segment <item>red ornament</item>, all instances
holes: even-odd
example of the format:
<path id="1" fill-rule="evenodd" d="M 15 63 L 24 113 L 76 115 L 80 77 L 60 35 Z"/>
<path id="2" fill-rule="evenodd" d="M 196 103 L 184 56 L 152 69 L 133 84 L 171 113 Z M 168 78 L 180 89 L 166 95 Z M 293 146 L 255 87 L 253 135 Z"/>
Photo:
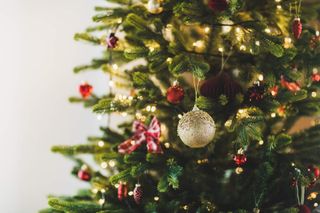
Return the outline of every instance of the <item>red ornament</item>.
<path id="1" fill-rule="evenodd" d="M 259 101 L 263 99 L 265 94 L 266 90 L 265 86 L 260 82 L 257 83 L 252 86 L 253 87 L 248 88 L 247 94 L 247 98 L 248 98 L 250 102 L 255 101 Z"/>
<path id="2" fill-rule="evenodd" d="M 301 37 L 302 29 L 302 22 L 301 24 L 300 18 L 295 18 L 293 22 L 292 27 L 293 34 L 296 39 L 299 39 Z"/>
<path id="3" fill-rule="evenodd" d="M 84 181 L 90 181 L 91 177 L 91 176 L 88 170 L 86 170 L 80 169 L 77 174 L 78 178 Z"/>
<path id="4" fill-rule="evenodd" d="M 133 192 L 133 196 L 136 203 L 137 204 L 139 205 L 141 203 L 143 196 L 143 192 L 142 188 L 140 184 L 136 184 Z"/>
<path id="5" fill-rule="evenodd" d="M 87 98 L 92 94 L 93 88 L 90 84 L 86 83 L 82 83 L 79 87 L 79 91 L 82 97 L 85 99 Z"/>
<path id="6" fill-rule="evenodd" d="M 236 154 L 233 159 L 235 163 L 237 166 L 241 166 L 245 164 L 247 162 L 247 158 L 245 154 Z"/>
<path id="7" fill-rule="evenodd" d="M 228 1 L 226 0 L 209 0 L 208 5 L 209 8 L 215 12 L 220 12 L 226 10 L 228 7 Z"/>
<path id="8" fill-rule="evenodd" d="M 305 205 L 301 205 L 297 208 L 299 209 L 299 213 L 311 213 L 311 211 L 309 207 Z"/>
<path id="9" fill-rule="evenodd" d="M 279 86 L 276 85 L 272 87 L 271 86 L 270 91 L 271 95 L 275 97 L 276 96 L 277 96 L 279 90 Z"/>
<path id="10" fill-rule="evenodd" d="M 311 75 L 313 76 L 311 77 L 313 82 L 320 82 L 320 74 L 319 73 L 315 73 Z"/>
<path id="11" fill-rule="evenodd" d="M 125 198 L 127 198 L 128 192 L 128 190 L 126 182 L 119 182 L 118 191 L 118 200 L 121 201 Z"/>
<path id="12" fill-rule="evenodd" d="M 119 41 L 118 37 L 115 36 L 115 33 L 111 33 L 107 39 L 106 38 L 107 47 L 112 49 L 116 47 L 117 45 L 118 39 Z"/>
<path id="13" fill-rule="evenodd" d="M 178 104 L 183 100 L 184 96 L 184 90 L 180 85 L 176 84 L 168 88 L 166 96 L 167 97 L 167 101 L 172 104 Z"/>
<path id="14" fill-rule="evenodd" d="M 319 179 L 320 175 L 320 169 L 318 167 L 314 166 L 309 166 L 308 169 L 309 172 L 312 172 L 315 178 L 315 179 Z"/>
<path id="15" fill-rule="evenodd" d="M 281 81 L 280 81 L 282 86 L 293 92 L 296 92 L 301 90 L 301 89 L 298 83 L 296 82 L 291 82 L 287 81 L 283 75 L 281 77 Z"/>

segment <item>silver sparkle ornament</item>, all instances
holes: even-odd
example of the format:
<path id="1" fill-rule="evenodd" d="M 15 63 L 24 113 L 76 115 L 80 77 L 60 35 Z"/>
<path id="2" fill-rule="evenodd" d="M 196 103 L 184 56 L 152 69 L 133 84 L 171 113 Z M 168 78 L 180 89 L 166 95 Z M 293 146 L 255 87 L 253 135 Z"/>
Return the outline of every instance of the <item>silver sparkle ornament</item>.
<path id="1" fill-rule="evenodd" d="M 215 123 L 212 117 L 206 112 L 201 110 L 195 106 L 194 106 L 193 110 L 183 115 L 180 120 L 177 129 L 178 135 L 184 144 L 192 148 L 200 148 L 205 146 L 209 144 L 213 139 L 215 135 L 216 128 Z"/>

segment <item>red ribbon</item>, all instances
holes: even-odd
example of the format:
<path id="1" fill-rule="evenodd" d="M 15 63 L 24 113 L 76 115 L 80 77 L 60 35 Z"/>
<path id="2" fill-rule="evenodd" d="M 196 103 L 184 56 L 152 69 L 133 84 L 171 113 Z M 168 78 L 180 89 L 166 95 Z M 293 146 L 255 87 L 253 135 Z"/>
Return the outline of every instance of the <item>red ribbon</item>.
<path id="1" fill-rule="evenodd" d="M 291 91 L 294 92 L 300 91 L 301 89 L 300 85 L 296 82 L 291 82 L 287 81 L 283 75 L 281 77 L 281 85 Z"/>
<path id="2" fill-rule="evenodd" d="M 125 141 L 118 146 L 118 152 L 124 154 L 129 154 L 134 151 L 144 143 L 146 143 L 148 152 L 151 153 L 163 153 L 162 149 L 160 145 L 159 139 L 161 132 L 160 127 L 160 123 L 156 117 L 153 117 L 152 121 L 148 127 L 139 121 L 134 121 L 133 126 L 133 132 L 135 132 L 132 138 L 129 139 Z"/>

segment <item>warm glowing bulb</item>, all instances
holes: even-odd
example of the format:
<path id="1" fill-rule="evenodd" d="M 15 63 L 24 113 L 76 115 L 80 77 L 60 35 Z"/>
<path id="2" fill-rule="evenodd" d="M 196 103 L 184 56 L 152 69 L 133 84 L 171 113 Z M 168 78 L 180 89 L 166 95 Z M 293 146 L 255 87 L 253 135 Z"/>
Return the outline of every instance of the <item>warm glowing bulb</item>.
<path id="1" fill-rule="evenodd" d="M 101 165 L 101 166 L 103 169 L 107 168 L 108 164 L 106 162 L 102 162 Z"/>
<path id="2" fill-rule="evenodd" d="M 239 49 L 243 51 L 247 50 L 246 49 L 246 46 L 245 45 L 241 45 Z"/>
<path id="3" fill-rule="evenodd" d="M 257 41 L 255 42 L 256 46 L 260 46 L 260 41 Z"/>
<path id="4" fill-rule="evenodd" d="M 115 71 L 116 70 L 119 68 L 117 64 L 113 64 L 112 67 Z"/>
<path id="5" fill-rule="evenodd" d="M 205 33 L 209 33 L 210 31 L 210 27 L 205 27 L 204 29 Z"/>
<path id="6" fill-rule="evenodd" d="M 99 199 L 99 201 L 98 201 L 100 205 L 103 205 L 105 203 L 105 199 L 101 198 L 103 199 Z"/>
<path id="7" fill-rule="evenodd" d="M 168 148 L 166 149 L 170 148 L 170 143 L 167 142 L 164 144 L 165 148 Z"/>
<path id="8" fill-rule="evenodd" d="M 109 162 L 109 166 L 112 167 L 114 167 L 116 163 L 114 162 L 116 161 L 110 160 Z"/>
<path id="9" fill-rule="evenodd" d="M 104 145 L 104 141 L 99 141 L 98 144 L 99 147 L 103 147 Z"/>
<path id="10" fill-rule="evenodd" d="M 258 75 L 258 80 L 261 81 L 265 80 L 264 79 L 264 76 L 261 74 Z"/>
<path id="11" fill-rule="evenodd" d="M 223 52 L 225 50 L 221 47 L 219 47 L 218 50 L 219 52 Z"/>
<path id="12" fill-rule="evenodd" d="M 155 201 L 159 201 L 160 198 L 157 196 L 155 197 L 154 198 Z"/>
<path id="13" fill-rule="evenodd" d="M 277 9 L 280 10 L 282 9 L 282 6 L 281 5 L 277 5 Z"/>
<path id="14" fill-rule="evenodd" d="M 271 117 L 274 118 L 276 117 L 276 113 L 271 113 Z"/>
<path id="15" fill-rule="evenodd" d="M 311 94 L 311 95 L 313 98 L 317 97 L 317 92 L 313 91 Z"/>
<path id="16" fill-rule="evenodd" d="M 264 143 L 263 139 L 262 141 L 261 139 L 259 142 L 259 145 L 263 145 Z"/>
<path id="17" fill-rule="evenodd" d="M 266 27 L 265 32 L 269 34 L 270 32 L 271 34 L 271 31 L 268 27 L 267 29 Z"/>

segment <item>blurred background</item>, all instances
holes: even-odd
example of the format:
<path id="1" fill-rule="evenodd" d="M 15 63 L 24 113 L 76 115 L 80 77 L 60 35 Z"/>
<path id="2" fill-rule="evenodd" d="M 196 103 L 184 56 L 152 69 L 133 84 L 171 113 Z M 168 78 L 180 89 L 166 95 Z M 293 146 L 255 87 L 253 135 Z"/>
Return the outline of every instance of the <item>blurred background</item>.
<path id="1" fill-rule="evenodd" d="M 35 0 L 12 0 L 8 1 L 0 0 L 0 25 L 2 29 L 0 36 L 0 64 L 1 80 L 0 87 L 2 92 L 0 109 L 0 141 L 1 145 L 0 164 L 1 171 L 0 180 L 0 208 L 2 213 L 27 213 L 36 212 L 40 209 L 46 207 L 48 193 L 54 193 L 58 195 L 72 194 L 84 184 L 71 176 L 72 162 L 65 159 L 61 156 L 50 152 L 50 147 L 55 144 L 76 144 L 85 142 L 87 136 L 98 133 L 98 126 L 106 122 L 104 119 L 100 121 L 88 110 L 83 109 L 81 105 L 73 105 L 68 102 L 68 97 L 72 95 L 78 95 L 77 87 L 83 79 L 94 85 L 95 91 L 105 91 L 107 83 L 107 78 L 99 72 L 91 72 L 78 75 L 74 75 L 72 71 L 73 66 L 88 62 L 94 56 L 100 53 L 99 49 L 73 40 L 74 33 L 82 31 L 85 27 L 90 26 L 93 7 L 106 2 L 95 0 L 57 0 L 53 1 Z"/>

